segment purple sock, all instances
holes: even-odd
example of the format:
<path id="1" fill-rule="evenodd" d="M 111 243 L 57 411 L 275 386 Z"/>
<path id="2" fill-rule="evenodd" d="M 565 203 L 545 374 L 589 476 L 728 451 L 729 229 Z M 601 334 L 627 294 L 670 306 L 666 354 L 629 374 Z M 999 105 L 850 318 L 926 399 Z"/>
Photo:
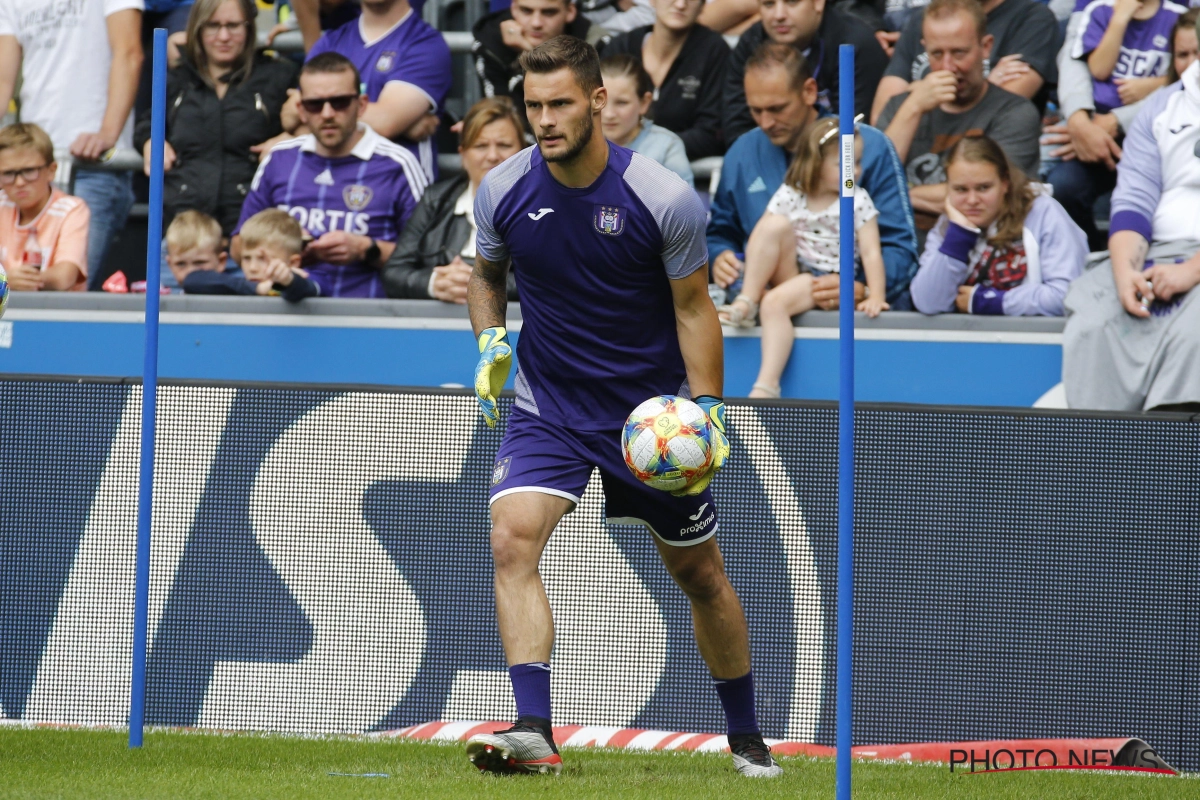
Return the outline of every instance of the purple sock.
<path id="1" fill-rule="evenodd" d="M 727 719 L 728 735 L 759 733 L 754 698 L 753 671 L 739 678 L 724 680 L 714 678 L 714 684 Z"/>
<path id="2" fill-rule="evenodd" d="M 543 662 L 534 662 L 510 666 L 509 672 L 517 708 L 518 719 L 533 717 L 543 720 L 548 724 L 551 718 L 550 665 Z"/>

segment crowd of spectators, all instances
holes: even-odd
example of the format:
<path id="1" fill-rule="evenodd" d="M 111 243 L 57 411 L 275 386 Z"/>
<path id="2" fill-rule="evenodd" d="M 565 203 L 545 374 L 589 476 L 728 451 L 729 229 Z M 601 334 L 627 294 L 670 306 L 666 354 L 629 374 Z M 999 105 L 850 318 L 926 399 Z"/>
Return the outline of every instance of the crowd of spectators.
<path id="1" fill-rule="evenodd" d="M 562 0 L 494 0 L 472 27 L 471 63 L 484 98 L 457 121 L 446 108 L 455 70 L 445 38 L 422 18 L 419 0 L 277 0 L 274 27 L 258 37 L 263 4 L 248 0 L 3 0 L 0 4 L 0 98 L 21 120 L 0 132 L 0 258 L 14 290 L 98 290 L 105 257 L 135 198 L 131 173 L 85 167 L 130 147 L 150 161 L 147 45 L 154 26 L 171 31 L 165 158 L 164 286 L 173 291 L 313 297 L 404 297 L 463 303 L 474 254 L 473 197 L 487 172 L 534 140 L 524 112 L 520 55 L 559 35 L 571 35 L 592 43 L 601 54 L 607 102 L 601 120 L 606 136 L 693 181 L 691 161 L 723 156 L 711 193 L 708 241 L 713 292 L 726 325 L 763 325 L 765 362 L 754 392 L 775 395 L 791 344 L 789 317 L 810 308 L 837 309 L 840 266 L 830 250 L 839 229 L 832 110 L 839 94 L 838 45 L 854 44 L 857 146 L 855 304 L 871 317 L 889 310 L 1004 315 L 1068 315 L 1064 380 L 1071 405 L 1136 408 L 1200 402 L 1200 309 L 1190 290 L 1200 281 L 1200 235 L 1192 205 L 1200 192 L 1200 74 L 1197 59 L 1197 13 L 1175 0 Z M 437 132 L 446 127 L 459 134 L 463 174 L 438 181 Z M 297 27 L 305 54 L 271 51 L 279 33 Z"/>

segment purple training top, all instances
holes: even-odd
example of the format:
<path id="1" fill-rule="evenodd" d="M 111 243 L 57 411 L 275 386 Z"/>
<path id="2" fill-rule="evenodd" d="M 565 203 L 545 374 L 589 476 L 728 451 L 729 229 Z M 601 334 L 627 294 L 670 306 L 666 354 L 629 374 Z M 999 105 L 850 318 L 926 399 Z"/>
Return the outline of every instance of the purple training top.
<path id="1" fill-rule="evenodd" d="M 413 86 L 426 95 L 434 113 L 442 113 L 444 101 L 451 87 L 452 73 L 451 54 L 442 34 L 426 23 L 416 11 L 411 12 L 377 40 L 367 42 L 361 30 L 361 18 L 349 22 L 334 30 L 324 33 L 308 54 L 308 59 L 327 51 L 337 52 L 350 60 L 359 71 L 364 84 L 363 90 L 371 102 L 376 102 L 387 84 L 397 82 Z M 400 143 L 416 155 L 430 183 L 437 178 L 437 151 L 432 137 L 416 145 L 403 139 Z"/>
<path id="2" fill-rule="evenodd" d="M 1097 113 L 1105 113 L 1122 104 L 1115 79 L 1165 76 L 1170 63 L 1171 31 L 1178 17 L 1188 10 L 1185 6 L 1163 0 L 1158 12 L 1148 20 L 1131 20 L 1126 28 L 1117 62 L 1110 77 L 1103 81 L 1093 79 L 1093 95 Z M 1114 0 L 1096 0 L 1085 4 L 1080 0 L 1084 16 L 1071 52 L 1073 58 L 1084 60 L 1100 43 L 1112 18 Z"/>
<path id="3" fill-rule="evenodd" d="M 479 255 L 493 262 L 511 258 L 521 299 L 522 325 L 518 342 L 517 407 L 557 424 L 584 431 L 617 430 L 637 405 L 658 394 L 688 394 L 685 368 L 678 340 L 670 280 L 683 278 L 707 265 L 706 212 L 689 184 L 651 159 L 610 143 L 607 168 L 588 188 L 567 188 L 553 178 L 537 147 L 525 149 L 488 173 L 477 193 L 474 210 Z"/>
<path id="4" fill-rule="evenodd" d="M 324 158 L 316 153 L 316 138 L 311 134 L 277 144 L 259 166 L 244 202 L 235 235 L 249 217 L 266 208 L 277 207 L 290 213 L 314 239 L 329 231 L 340 230 L 384 241 L 395 241 L 427 186 L 425 174 L 410 151 L 384 138 L 360 122 L 363 135 L 349 155 L 335 159 Z M 344 265 L 319 263 L 305 267 L 321 289 L 322 297 L 385 297 L 378 269 L 359 263 Z"/>

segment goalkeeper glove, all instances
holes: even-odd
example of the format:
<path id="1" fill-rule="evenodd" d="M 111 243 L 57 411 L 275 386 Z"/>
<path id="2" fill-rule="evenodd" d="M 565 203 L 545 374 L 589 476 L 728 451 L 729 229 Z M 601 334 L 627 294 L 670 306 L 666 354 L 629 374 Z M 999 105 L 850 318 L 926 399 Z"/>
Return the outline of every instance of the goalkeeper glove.
<path id="1" fill-rule="evenodd" d="M 693 400 L 706 413 L 710 420 L 711 436 L 710 446 L 713 454 L 711 467 L 697 481 L 681 490 L 671 493 L 677 496 L 692 496 L 701 493 L 709 486 L 714 475 L 724 464 L 730 453 L 729 441 L 725 433 L 725 405 L 721 398 L 710 395 L 703 395 Z"/>
<path id="2" fill-rule="evenodd" d="M 496 399 L 505 385 L 512 364 L 512 349 L 508 342 L 506 329 L 502 327 L 490 327 L 481 332 L 478 339 L 478 344 L 481 355 L 475 370 L 475 392 L 487 426 L 494 428 L 499 418 Z"/>

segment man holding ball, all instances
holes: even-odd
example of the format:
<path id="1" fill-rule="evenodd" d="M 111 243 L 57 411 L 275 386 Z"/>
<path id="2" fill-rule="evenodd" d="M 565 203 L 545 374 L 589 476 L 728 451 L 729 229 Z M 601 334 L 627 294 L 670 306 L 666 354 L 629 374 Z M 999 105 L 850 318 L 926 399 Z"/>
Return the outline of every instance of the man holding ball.
<path id="1" fill-rule="evenodd" d="M 730 452 L 724 429 L 722 333 L 707 287 L 705 212 L 689 185 L 660 165 L 603 139 L 599 116 L 607 101 L 595 49 L 579 39 L 561 35 L 522 55 L 526 112 L 537 142 L 489 172 L 474 200 L 478 255 L 468 291 L 469 311 L 481 354 L 476 373 L 476 392 L 489 427 L 498 421 L 496 399 L 508 375 L 512 354 L 505 331 L 507 271 L 515 266 L 523 312 L 516 404 L 496 460 L 491 490 L 492 544 L 498 620 L 519 717 L 510 730 L 475 736 L 467 743 L 467 755 L 480 770 L 558 774 L 563 766 L 551 735 L 550 667 L 554 620 L 537 564 L 559 520 L 575 508 L 595 467 L 601 471 L 609 520 L 649 527 L 668 571 L 690 599 L 697 643 L 712 676 L 728 721 L 729 742 L 739 773 L 758 778 L 782 774 L 761 737 L 756 718 L 747 626 L 740 602 L 727 577 L 716 540 L 717 517 L 708 482 Z M 650 397 L 669 394 L 692 396 L 713 423 L 713 469 L 675 496 L 643 485 L 627 470 L 621 453 L 620 432 L 628 413 Z"/>

